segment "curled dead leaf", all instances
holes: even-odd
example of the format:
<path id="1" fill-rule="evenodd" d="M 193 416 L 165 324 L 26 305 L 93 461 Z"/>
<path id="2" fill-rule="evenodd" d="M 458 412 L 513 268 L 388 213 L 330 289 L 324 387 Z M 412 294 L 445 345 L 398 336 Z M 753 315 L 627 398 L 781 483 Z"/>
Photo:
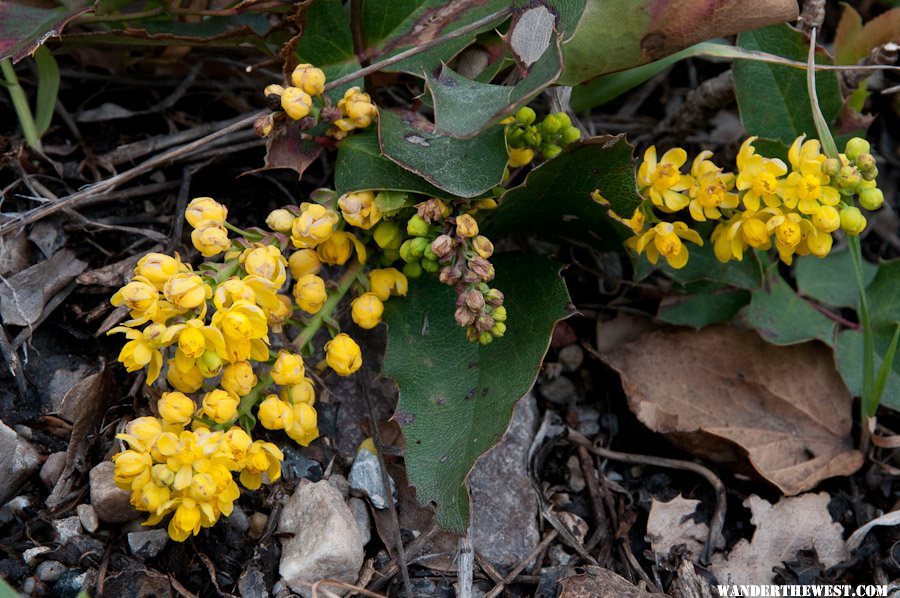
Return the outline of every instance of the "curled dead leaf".
<path id="1" fill-rule="evenodd" d="M 644 588 L 636 586 L 624 578 L 609 570 L 595 566 L 584 566 L 585 573 L 564 578 L 557 581 L 562 588 L 558 598 L 618 598 L 626 596 L 634 598 L 657 597 L 666 598 L 665 594 L 652 594 Z"/>
<path id="2" fill-rule="evenodd" d="M 788 496 L 807 491 L 826 478 L 853 474 L 863 463 L 863 455 L 853 448 L 851 436 L 851 397 L 835 368 L 832 353 L 825 345 L 815 342 L 782 347 L 768 344 L 753 331 L 715 325 L 697 332 L 660 330 L 642 335 L 636 340 L 603 354 L 604 360 L 620 373 L 631 411 L 651 430 L 665 434 L 674 445 L 712 461 L 746 464 Z"/>
<path id="3" fill-rule="evenodd" d="M 695 558 L 701 554 L 709 533 L 709 528 L 706 523 L 694 521 L 695 512 L 701 501 L 684 498 L 681 494 L 667 502 L 652 499 L 647 525 L 646 539 L 651 543 L 651 547 L 654 552 L 663 556 L 668 555 L 672 548 L 679 545 L 684 545 L 688 554 Z M 719 536 L 720 544 L 724 546 L 724 538 Z"/>

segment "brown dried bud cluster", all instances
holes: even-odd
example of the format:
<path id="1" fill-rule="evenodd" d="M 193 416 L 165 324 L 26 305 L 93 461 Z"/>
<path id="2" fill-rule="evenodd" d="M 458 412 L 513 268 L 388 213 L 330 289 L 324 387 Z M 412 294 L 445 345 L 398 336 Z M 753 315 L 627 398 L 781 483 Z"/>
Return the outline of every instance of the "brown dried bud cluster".
<path id="1" fill-rule="evenodd" d="M 451 211 L 448 205 L 444 202 L 438 199 L 431 199 L 416 205 L 418 216 L 428 223 L 441 222 L 450 215 Z"/>

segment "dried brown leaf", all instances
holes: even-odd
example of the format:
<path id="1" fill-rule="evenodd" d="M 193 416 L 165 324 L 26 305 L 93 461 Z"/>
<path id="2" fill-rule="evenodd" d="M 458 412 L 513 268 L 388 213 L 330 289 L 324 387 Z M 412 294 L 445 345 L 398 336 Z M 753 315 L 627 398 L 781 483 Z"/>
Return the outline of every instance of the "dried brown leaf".
<path id="1" fill-rule="evenodd" d="M 828 568 L 850 558 L 842 537 L 843 528 L 833 521 L 828 510 L 830 495 L 825 492 L 781 499 L 775 506 L 758 496 L 750 496 L 744 503 L 752 512 L 751 523 L 756 527 L 752 541 L 742 540 L 735 545 L 726 559 L 723 555 L 714 555 L 711 569 L 720 583 L 767 584 L 774 581 L 773 567 L 795 559 L 799 551 L 814 549 L 820 562 Z"/>
<path id="2" fill-rule="evenodd" d="M 39 319 L 46 303 L 58 292 L 68 285 L 87 267 L 86 263 L 76 258 L 73 252 L 65 249 L 57 252 L 50 258 L 16 274 L 7 279 L 0 280 L 0 317 L 5 325 L 22 326 L 30 326 Z"/>
<path id="3" fill-rule="evenodd" d="M 604 354 L 604 359 L 620 373 L 631 411 L 651 430 L 665 434 L 677 446 L 710 460 L 748 462 L 756 472 L 789 496 L 807 491 L 826 478 L 853 474 L 863 463 L 863 455 L 851 446 L 851 397 L 835 367 L 831 350 L 817 342 L 775 347 L 762 340 L 755 332 L 719 325 L 697 332 L 662 330 L 645 334 L 629 344 Z"/>
<path id="4" fill-rule="evenodd" d="M 684 498 L 680 494 L 669 502 L 664 502 L 652 499 L 647 525 L 646 539 L 650 542 L 654 552 L 661 555 L 668 555 L 672 548 L 679 545 L 684 545 L 689 554 L 696 557 L 700 555 L 708 536 L 709 528 L 706 523 L 694 521 L 694 515 L 697 507 L 702 501 Z"/>
<path id="5" fill-rule="evenodd" d="M 650 598 L 650 596 L 666 598 L 664 594 L 652 594 L 646 590 L 638 587 L 612 571 L 599 567 L 590 566 L 585 567 L 586 573 L 563 578 L 558 581 L 562 589 L 558 598 L 619 598 L 623 597 L 636 598 Z"/>
<path id="6" fill-rule="evenodd" d="M 283 168 L 296 170 L 300 179 L 308 167 L 313 164 L 322 152 L 322 146 L 311 140 L 303 139 L 299 127 L 293 123 L 275 130 L 267 139 L 266 148 L 265 165 L 261 168 L 250 171 L 248 174 Z"/>

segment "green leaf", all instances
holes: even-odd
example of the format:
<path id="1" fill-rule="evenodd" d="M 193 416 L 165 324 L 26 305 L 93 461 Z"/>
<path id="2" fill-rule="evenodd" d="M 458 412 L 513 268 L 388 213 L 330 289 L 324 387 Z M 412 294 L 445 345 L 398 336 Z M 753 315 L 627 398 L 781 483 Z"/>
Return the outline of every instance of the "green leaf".
<path id="1" fill-rule="evenodd" d="M 831 346 L 834 342 L 835 323 L 816 309 L 809 303 L 797 295 L 780 275 L 776 274 L 770 279 L 768 288 L 761 288 L 753 291 L 748 313 L 748 322 L 768 341 L 777 345 L 787 345 L 817 339 Z"/>
<path id="2" fill-rule="evenodd" d="M 623 136 L 604 136 L 570 144 L 561 154 L 537 167 L 529 173 L 523 184 L 507 191 L 500 200 L 500 205 L 485 225 L 486 234 L 499 237 L 505 234 L 522 234 L 539 233 L 546 236 L 556 236 L 618 244 L 625 238 L 625 227 L 615 224 L 607 214 L 610 207 L 621 215 L 631 215 L 639 202 L 634 175 L 632 147 Z M 602 206 L 592 199 L 592 192 L 598 190 L 611 206 Z"/>
<path id="3" fill-rule="evenodd" d="M 689 244 L 689 258 L 687 264 L 681 269 L 672 269 L 663 259 L 655 266 L 650 263 L 643 254 L 635 262 L 635 280 L 642 280 L 655 270 L 660 270 L 679 283 L 688 284 L 700 281 L 712 281 L 750 290 L 758 289 L 762 285 L 763 279 L 762 267 L 755 253 L 748 253 L 742 261 L 720 262 L 714 255 L 712 244 L 708 242 L 700 248 Z"/>
<path id="4" fill-rule="evenodd" d="M 835 346 L 835 356 L 838 369 L 847 387 L 854 396 L 861 396 L 863 389 L 863 335 L 861 330 L 848 329 L 841 332 L 837 335 Z M 900 362 L 894 359 L 893 366 L 888 375 L 887 380 L 881 400 L 881 404 L 900 412 Z M 874 336 L 875 349 L 874 362 L 875 371 L 880 370 L 895 330 L 890 328 L 880 328 Z"/>
<path id="5" fill-rule="evenodd" d="M 476 134 L 489 124 L 512 113 L 537 95 L 558 77 L 562 64 L 558 41 L 554 34 L 550 45 L 541 57 L 531 67 L 527 75 L 512 86 L 497 85 L 482 83 L 464 78 L 445 65 L 437 77 L 427 76 L 427 82 L 433 98 L 437 129 L 455 137 L 469 137 Z"/>
<path id="6" fill-rule="evenodd" d="M 900 37 L 900 8 L 896 8 L 883 12 L 863 25 L 860 16 L 853 7 L 848 4 L 843 4 L 844 8 L 835 37 L 835 60 L 837 64 L 846 65 L 854 65 L 863 58 L 867 57 L 872 49 L 890 42 L 896 42 Z"/>
<path id="7" fill-rule="evenodd" d="M 735 90 L 741 118 L 747 134 L 775 140 L 789 146 L 796 137 L 805 134 L 811 138 L 818 138 L 811 110 L 805 71 L 791 67 L 756 61 L 739 59 L 734 64 Z M 793 60 L 806 62 L 809 44 L 807 36 L 784 23 L 744 33 L 738 36 L 738 45 L 744 49 L 767 52 Z M 834 123 L 840 113 L 843 102 L 836 71 L 818 71 L 816 75 L 816 92 L 823 115 L 829 124 Z M 831 64 L 830 59 L 823 50 L 816 55 L 816 63 Z"/>
<path id="8" fill-rule="evenodd" d="M 383 153 L 396 163 L 448 193 L 462 197 L 477 197 L 501 183 L 507 160 L 506 142 L 503 127 L 496 126 L 471 139 L 460 140 L 435 132 L 415 114 L 382 110 L 379 115 L 378 131 Z"/>
<path id="9" fill-rule="evenodd" d="M 73 0 L 37 2 L 30 0 L 5 0 L 0 3 L 0 60 L 11 58 L 15 63 L 30 54 L 50 36 L 59 36 L 67 23 L 77 16 L 88 11 L 93 4 L 93 0 Z"/>
<path id="10" fill-rule="evenodd" d="M 826 258 L 818 258 L 814 256 L 802 256 L 797 260 L 796 273 L 797 288 L 800 293 L 827 306 L 856 308 L 859 300 L 859 293 L 854 282 L 854 269 L 850 252 L 843 250 L 830 253 Z M 868 262 L 863 262 L 864 285 L 868 286 L 875 277 L 878 270 L 877 266 Z"/>
<path id="11" fill-rule="evenodd" d="M 728 321 L 736 314 L 738 310 L 750 301 L 751 296 L 749 292 L 741 290 L 722 292 L 708 293 L 672 298 L 675 300 L 661 304 L 657 316 L 662 321 L 677 325 L 688 326 L 699 329 L 711 324 Z"/>
<path id="12" fill-rule="evenodd" d="M 410 196 L 407 193 L 394 191 L 381 191 L 375 195 L 374 202 L 378 209 L 386 215 L 390 215 L 411 204 Z"/>
<path id="13" fill-rule="evenodd" d="M 38 71 L 38 83 L 35 119 L 35 126 L 39 137 L 43 135 L 49 128 L 55 108 L 60 81 L 60 72 L 56 60 L 46 47 L 42 46 L 36 49 L 34 56 Z"/>
<path id="14" fill-rule="evenodd" d="M 870 317 L 873 327 L 877 328 L 886 327 L 892 329 L 894 324 L 900 321 L 900 260 L 894 260 L 881 264 L 878 268 L 878 272 L 868 288 L 868 295 L 870 310 Z"/>
<path id="15" fill-rule="evenodd" d="M 418 193 L 441 197 L 446 194 L 418 176 L 400 166 L 383 155 L 379 146 L 377 134 L 374 130 L 354 132 L 339 143 L 335 169 L 335 185 L 337 192 L 341 194 L 352 191 L 371 190 L 389 190 Z"/>
<path id="16" fill-rule="evenodd" d="M 476 459 L 499 440 L 507 426 L 516 401 L 531 388 L 547 349 L 554 323 L 567 316 L 568 295 L 559 273 L 560 265 L 533 254 L 499 254 L 494 259 L 497 275 L 494 285 L 503 290 L 509 317 L 506 335 L 485 346 L 468 342 L 464 331 L 454 320 L 455 293 L 452 289 L 427 276 L 412 282 L 406 299 L 387 302 L 385 315 L 389 333 L 383 372 L 396 381 L 401 392 L 395 418 L 402 426 L 406 442 L 406 462 L 409 478 L 421 502 L 435 501 L 437 505 L 437 522 L 442 528 L 463 531 L 468 526 L 469 500 L 464 481 Z"/>

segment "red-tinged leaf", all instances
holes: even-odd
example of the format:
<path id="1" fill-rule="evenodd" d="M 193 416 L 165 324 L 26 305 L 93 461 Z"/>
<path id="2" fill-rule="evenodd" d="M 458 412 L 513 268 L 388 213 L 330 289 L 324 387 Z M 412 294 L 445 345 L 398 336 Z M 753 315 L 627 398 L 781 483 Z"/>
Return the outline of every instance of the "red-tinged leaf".
<path id="1" fill-rule="evenodd" d="M 900 42 L 900 8 L 891 9 L 879 15 L 863 25 L 860 15 L 850 5 L 845 5 L 835 38 L 835 64 L 850 65 L 855 64 L 870 53 L 872 49 L 890 42 Z"/>
<path id="2" fill-rule="evenodd" d="M 93 4 L 92 0 L 67 0 L 60 2 L 44 0 L 31 1 L 19 0 L 4 0 L 0 5 L 0 59 L 12 58 L 15 63 L 30 54 L 48 38 L 60 35 L 65 25 L 77 16 L 88 11 Z"/>
<path id="3" fill-rule="evenodd" d="M 322 151 L 322 146 L 312 140 L 302 138 L 300 130 L 296 124 L 291 124 L 277 130 L 271 134 L 267 140 L 265 162 L 264 166 L 251 172 L 259 172 L 267 170 L 285 168 L 295 170 L 298 174 L 301 179 L 305 171 L 318 158 Z"/>

